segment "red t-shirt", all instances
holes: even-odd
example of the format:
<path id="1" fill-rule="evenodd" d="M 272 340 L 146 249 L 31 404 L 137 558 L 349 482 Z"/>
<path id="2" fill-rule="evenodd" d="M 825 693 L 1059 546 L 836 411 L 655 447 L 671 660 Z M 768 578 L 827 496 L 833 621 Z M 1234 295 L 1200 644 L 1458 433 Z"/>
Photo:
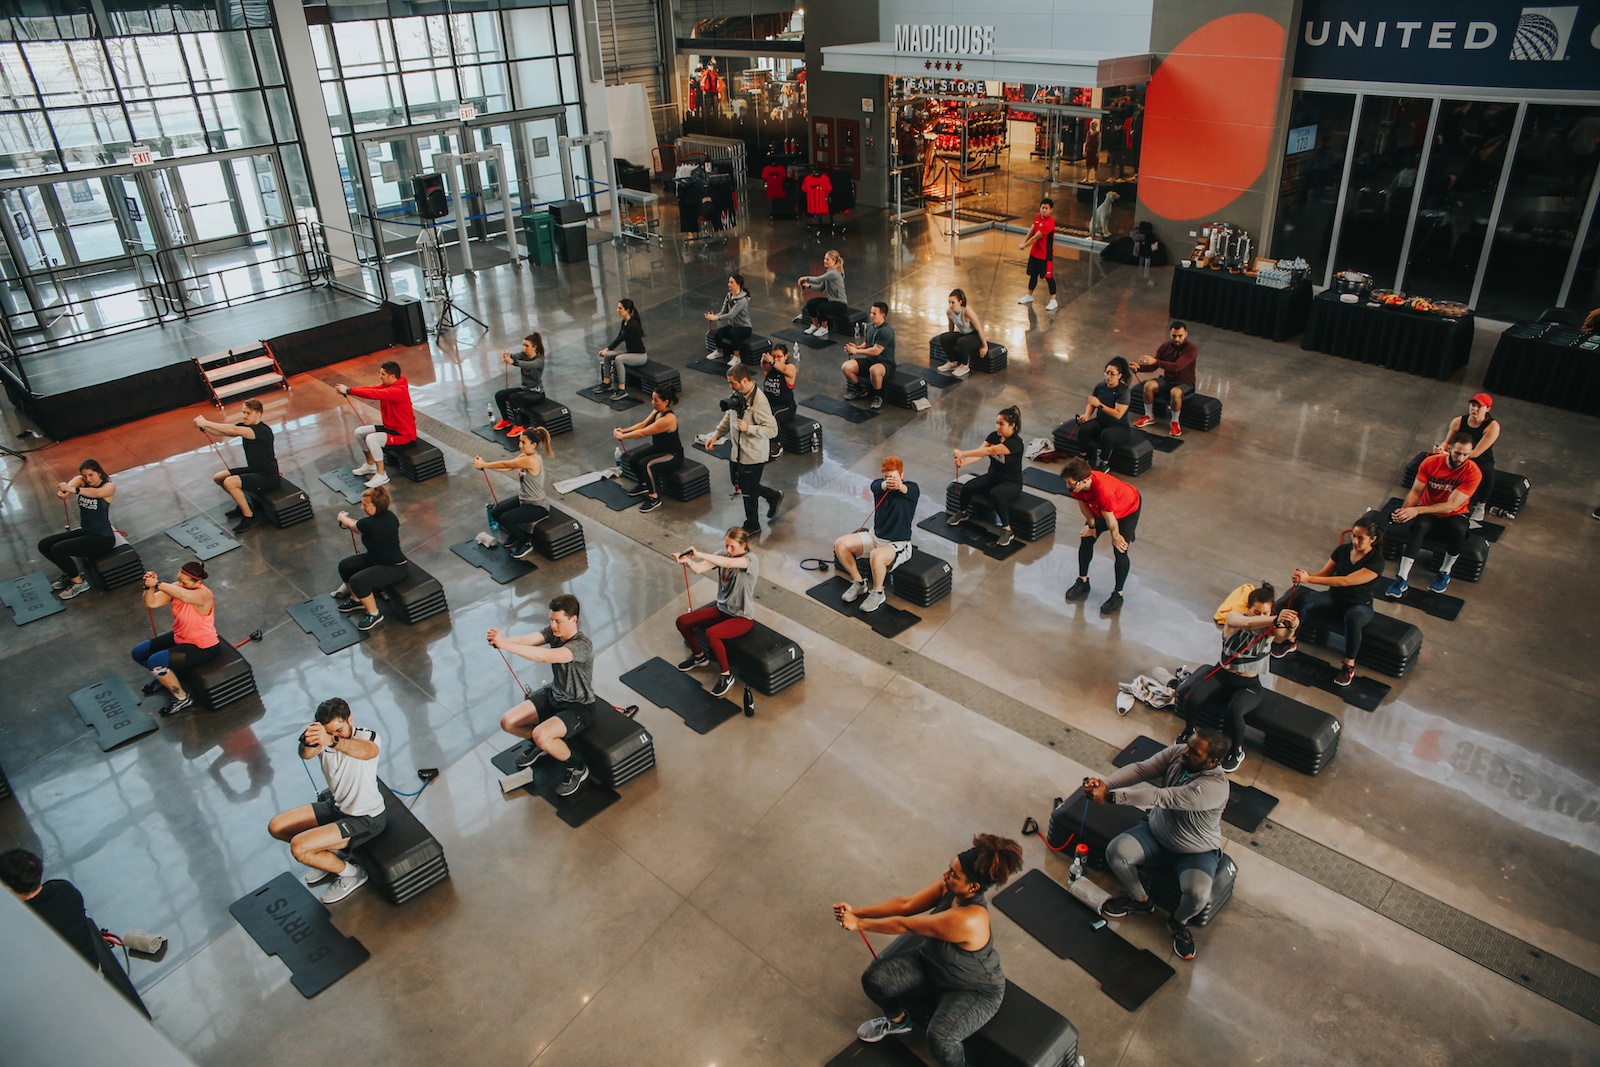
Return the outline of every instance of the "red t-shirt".
<path id="1" fill-rule="evenodd" d="M 784 195 L 784 185 L 787 174 L 785 167 L 777 164 L 768 164 L 761 172 L 767 199 L 772 200 L 781 199 Z"/>
<path id="2" fill-rule="evenodd" d="M 1040 234 L 1030 248 L 1030 258 L 1037 259 L 1053 259 L 1053 237 L 1056 227 L 1054 218 L 1038 215 L 1033 222 L 1033 228 Z"/>
<path id="3" fill-rule="evenodd" d="M 1464 514 L 1470 509 L 1470 499 L 1481 484 L 1482 476 L 1480 469 L 1475 462 L 1468 460 L 1458 468 L 1450 469 L 1446 455 L 1436 454 L 1430 456 L 1420 465 L 1417 476 L 1424 484 L 1416 506 L 1432 506 L 1445 502 L 1457 488 L 1465 494 L 1466 499 L 1459 508 L 1446 514 L 1450 516 Z"/>
<path id="4" fill-rule="evenodd" d="M 832 182 L 826 174 L 812 174 L 803 179 L 801 187 L 806 200 L 808 213 L 813 215 L 830 214 L 828 199 L 832 189 Z"/>
<path id="5" fill-rule="evenodd" d="M 1069 493 L 1073 499 L 1085 502 L 1098 516 L 1108 511 L 1118 520 L 1125 518 L 1141 508 L 1141 498 L 1137 489 L 1130 485 L 1100 471 L 1092 471 L 1090 475 L 1090 488 L 1086 491 Z"/>

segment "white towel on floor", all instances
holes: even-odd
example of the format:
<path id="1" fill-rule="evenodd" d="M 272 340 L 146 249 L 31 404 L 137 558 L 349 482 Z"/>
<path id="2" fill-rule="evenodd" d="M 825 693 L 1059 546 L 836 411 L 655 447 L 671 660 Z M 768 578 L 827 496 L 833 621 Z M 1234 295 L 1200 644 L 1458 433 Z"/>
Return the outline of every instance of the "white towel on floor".
<path id="1" fill-rule="evenodd" d="M 553 486 L 557 492 L 564 495 L 572 492 L 584 486 L 606 478 L 616 478 L 622 473 L 616 466 L 599 470 L 590 472 L 553 483 Z"/>

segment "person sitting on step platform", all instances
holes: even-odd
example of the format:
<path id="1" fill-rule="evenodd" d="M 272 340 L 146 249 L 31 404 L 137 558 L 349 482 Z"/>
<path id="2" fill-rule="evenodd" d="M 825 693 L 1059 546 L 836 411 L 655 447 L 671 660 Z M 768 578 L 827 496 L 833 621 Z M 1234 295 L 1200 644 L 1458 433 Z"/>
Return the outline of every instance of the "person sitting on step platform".
<path id="1" fill-rule="evenodd" d="M 492 430 L 503 431 L 508 439 L 517 439 L 527 427 L 537 422 L 533 412 L 534 406 L 545 400 L 544 377 L 546 354 L 541 334 L 535 331 L 522 340 L 521 354 L 515 356 L 508 351 L 502 351 L 503 364 L 516 367 L 520 375 L 520 386 L 496 390 L 495 405 L 501 417 L 492 426 Z"/>
<path id="2" fill-rule="evenodd" d="M 519 768 L 528 768 L 546 753 L 564 767 L 565 772 L 555 791 L 561 797 L 573 795 L 591 773 L 587 764 L 573 753 L 568 742 L 593 725 L 593 709 L 596 699 L 593 682 L 594 649 L 590 638 L 580 631 L 580 605 L 577 597 L 563 593 L 550 600 L 549 625 L 537 633 L 517 638 L 494 628 L 488 631 L 489 645 L 535 663 L 550 664 L 552 679 L 550 685 L 530 694 L 500 717 L 500 728 L 511 735 L 531 740 L 534 746 L 516 761 Z"/>
<path id="3" fill-rule="evenodd" d="M 885 601 L 884 585 L 887 574 L 911 558 L 913 550 L 911 538 L 920 491 L 917 483 L 905 481 L 903 460 L 889 455 L 881 464 L 882 477 L 869 485 L 869 496 L 877 501 L 869 518 L 873 529 L 866 531 L 866 521 L 854 533 L 839 537 L 834 544 L 835 558 L 852 585 L 840 596 L 845 603 L 854 602 L 866 592 L 860 608 L 864 612 L 876 611 Z M 871 581 L 869 590 L 858 569 L 857 556 L 866 556 L 869 565 Z"/>
<path id="4" fill-rule="evenodd" d="M 830 320 L 844 316 L 848 309 L 844 277 L 844 261 L 838 250 L 828 250 L 823 257 L 824 272 L 817 276 L 801 276 L 796 283 L 803 292 L 821 290 L 822 294 L 805 300 L 802 315 L 810 318 L 812 325 L 802 332 L 821 338 L 828 337 Z"/>
<path id="5" fill-rule="evenodd" d="M 383 450 L 385 446 L 399 448 L 417 441 L 415 414 L 408 383 L 396 361 L 388 360 L 380 365 L 378 386 L 336 386 L 341 395 L 378 400 L 380 407 L 380 423 L 359 426 L 354 433 L 369 461 L 351 470 L 354 475 L 371 475 L 365 485 L 370 489 L 388 484 Z"/>
<path id="6" fill-rule="evenodd" d="M 132 659 L 141 667 L 148 669 L 154 677 L 144 688 L 147 696 L 164 687 L 170 693 L 169 702 L 159 711 L 164 717 L 191 707 L 194 700 L 184 687 L 176 671 L 197 667 L 215 658 L 221 652 L 221 642 L 216 629 L 214 594 L 203 583 L 208 574 L 203 562 L 191 561 L 183 565 L 175 582 L 162 583 L 154 571 L 144 574 L 143 602 L 149 611 L 171 604 L 173 629 L 138 644 L 131 650 Z"/>
<path id="7" fill-rule="evenodd" d="M 1014 541 L 1010 509 L 1023 490 L 1023 447 L 1020 408 L 1013 406 L 1000 411 L 996 418 L 996 429 L 986 437 L 983 445 L 974 449 L 952 451 L 958 474 L 961 467 L 988 457 L 990 466 L 986 472 L 959 485 L 957 509 L 947 517 L 947 525 L 956 526 L 968 521 L 972 499 L 981 494 L 994 510 L 1001 528 L 997 547 L 1009 546 Z"/>
<path id="8" fill-rule="evenodd" d="M 617 336 L 610 344 L 599 351 L 601 383 L 592 390 L 596 396 L 608 396 L 612 400 L 622 400 L 627 398 L 623 368 L 643 366 L 648 360 L 644 339 L 644 327 L 641 314 L 632 299 L 624 298 L 618 301 L 616 309 L 621 322 Z"/>
<path id="9" fill-rule="evenodd" d="M 279 813 L 268 823 L 270 836 L 289 843 L 295 860 L 312 869 L 304 878 L 309 887 L 333 882 L 320 898 L 325 905 L 340 902 L 368 881 L 369 873 L 345 857 L 352 849 L 378 836 L 387 827 L 386 805 L 378 783 L 379 738 L 374 730 L 353 727 L 351 707 L 341 698 L 330 698 L 319 703 L 314 719 L 298 738 L 300 759 L 319 759 L 328 788 L 326 798 Z"/>
<path id="10" fill-rule="evenodd" d="M 1114 591 L 1100 607 L 1101 614 L 1111 615 L 1121 609 L 1126 581 L 1131 571 L 1130 546 L 1134 540 L 1142 507 L 1142 497 L 1137 489 L 1107 473 L 1092 469 L 1083 457 L 1074 457 L 1067 462 L 1062 473 L 1071 497 L 1076 501 L 1085 519 L 1079 542 L 1079 575 L 1064 597 L 1069 603 L 1082 599 L 1090 592 L 1089 572 L 1099 535 L 1108 531 L 1111 535 L 1114 552 Z"/>
<path id="11" fill-rule="evenodd" d="M 1300 618 L 1296 612 L 1286 607 L 1280 608 L 1274 604 L 1275 589 L 1265 582 L 1258 587 L 1240 586 L 1213 616 L 1221 632 L 1221 651 L 1217 667 L 1193 684 L 1185 702 L 1187 727 L 1177 740 L 1182 745 L 1195 730 L 1195 711 L 1212 700 L 1225 701 L 1230 745 L 1220 767 L 1227 774 L 1240 768 L 1245 757 L 1244 742 L 1247 715 L 1260 704 L 1262 689 L 1259 676 L 1268 671 L 1270 653 L 1277 643 L 1288 642 Z"/>
<path id="12" fill-rule="evenodd" d="M 949 331 L 937 336 L 933 342 L 946 357 L 946 362 L 935 368 L 941 373 L 964 377 L 970 373 L 972 359 L 976 356 L 980 358 L 987 356 L 988 346 L 983 334 L 983 324 L 976 312 L 969 307 L 966 293 L 961 288 L 952 289 L 948 297 L 947 319 Z"/>
<path id="13" fill-rule="evenodd" d="M 223 488 L 237 505 L 227 513 L 227 517 L 239 517 L 239 522 L 231 528 L 237 535 L 262 521 L 255 515 L 247 493 L 263 494 L 275 490 L 281 485 L 281 475 L 275 454 L 274 433 L 271 427 L 263 422 L 264 406 L 258 398 L 244 400 L 239 422 L 234 424 L 218 423 L 197 415 L 193 421 L 195 426 L 212 437 L 235 437 L 240 438 L 246 466 L 218 472 L 213 478 L 214 483 Z"/>
<path id="14" fill-rule="evenodd" d="M 759 558 L 750 550 L 748 533 L 742 526 L 727 529 L 724 540 L 724 555 L 702 554 L 692 547 L 671 558 L 698 574 L 717 571 L 716 603 L 677 616 L 676 625 L 689 650 L 689 656 L 676 666 L 686 673 L 709 663 L 698 632 L 703 630 L 720 672 L 712 691 L 712 696 L 721 697 L 731 689 L 734 681 L 726 651 L 726 642 L 748 634 L 754 625 L 755 588 L 759 573 Z"/>
<path id="15" fill-rule="evenodd" d="M 50 585 L 65 602 L 88 591 L 90 587 L 76 563 L 79 558 L 90 559 L 107 554 L 116 547 L 116 530 L 111 526 L 110 509 L 116 490 L 103 466 L 95 459 L 85 459 L 80 463 L 78 472 L 71 480 L 58 483 L 56 493 L 62 500 L 75 499 L 78 511 L 78 528 L 48 535 L 38 542 L 37 550 L 58 567 L 62 574 Z"/>
<path id="16" fill-rule="evenodd" d="M 518 559 L 526 559 L 533 554 L 532 528 L 549 515 L 543 463 L 538 453 L 542 446 L 546 456 L 553 457 L 553 448 L 548 430 L 540 425 L 523 431 L 518 438 L 519 453 L 513 458 L 487 462 L 480 456 L 473 456 L 473 467 L 479 470 L 517 471 L 518 489 L 516 496 L 503 499 L 494 504 L 490 511 L 493 522 L 509 535 L 506 539 L 511 554 Z"/>
<path id="17" fill-rule="evenodd" d="M 1113 357 L 1104 367 L 1104 380 L 1096 386 L 1087 402 L 1084 413 L 1078 417 L 1077 438 L 1082 448 L 1083 455 L 1091 467 L 1104 472 L 1110 469 L 1109 457 L 1111 448 L 1128 440 L 1128 412 L 1131 396 L 1129 386 L 1131 375 L 1127 361 L 1120 357 Z"/>
<path id="18" fill-rule="evenodd" d="M 1472 497 L 1469 518 L 1470 529 L 1479 527 L 1485 517 L 1488 498 L 1492 491 L 1495 473 L 1494 447 L 1500 436 L 1502 427 L 1490 413 L 1493 402 L 1490 394 L 1479 392 L 1469 400 L 1466 413 L 1451 420 L 1444 441 L 1431 450 L 1436 455 L 1448 452 L 1449 440 L 1458 433 L 1467 433 L 1473 440 L 1473 448 L 1468 457 L 1480 469 L 1480 483 Z"/>
<path id="19" fill-rule="evenodd" d="M 1343 666 L 1333 679 L 1337 685 L 1348 686 L 1353 682 L 1364 629 L 1374 618 L 1373 599 L 1383 588 L 1384 560 L 1378 546 L 1380 531 L 1378 518 L 1368 515 L 1356 521 L 1350 532 L 1350 542 L 1337 545 L 1326 564 L 1316 573 L 1297 568 L 1293 573 L 1294 589 L 1274 604 L 1275 612 L 1293 606 L 1299 618 L 1317 620 L 1331 629 L 1342 631 L 1345 644 Z M 1287 633 L 1273 643 L 1272 656 L 1280 659 L 1296 650 L 1298 624 L 1287 626 Z"/>
<path id="20" fill-rule="evenodd" d="M 1481 471 L 1469 457 L 1475 446 L 1471 432 L 1460 431 L 1450 437 L 1445 454 L 1428 456 L 1419 467 L 1416 477 L 1401 507 L 1393 512 L 1392 519 L 1407 535 L 1397 569 L 1397 576 L 1386 592 L 1387 597 L 1401 599 L 1409 587 L 1409 575 L 1417 555 L 1430 531 L 1437 528 L 1444 542 L 1444 558 L 1428 589 L 1440 594 L 1448 587 L 1451 570 L 1465 546 L 1470 530 L 1469 512 L 1472 498 L 1481 484 Z"/>
<path id="21" fill-rule="evenodd" d="M 1217 731 L 1200 728 L 1182 745 L 1173 745 L 1145 760 L 1120 768 L 1106 779 L 1088 778 L 1082 783 L 1086 796 L 1095 803 L 1123 804 L 1145 809 L 1147 813 L 1138 825 L 1112 839 L 1106 847 L 1106 862 L 1126 891 L 1103 902 L 1099 913 L 1110 919 L 1134 914 L 1150 914 L 1155 909 L 1139 878 L 1138 867 L 1146 863 L 1168 864 L 1175 870 L 1182 897 L 1168 921 L 1176 955 L 1188 961 L 1196 956 L 1195 942 L 1187 924 L 1208 905 L 1222 846 L 1221 816 L 1229 798 L 1228 781 L 1219 764 L 1228 741 Z"/>
<path id="22" fill-rule="evenodd" d="M 745 516 L 744 530 L 752 535 L 762 532 L 758 512 L 759 501 L 766 500 L 768 522 L 775 518 L 785 495 L 783 491 L 762 485 L 764 468 L 771 454 L 770 442 L 776 435 L 777 425 L 766 397 L 758 387 L 750 369 L 739 363 L 728 367 L 727 380 L 733 395 L 721 402 L 723 414 L 718 424 L 703 444 L 709 452 L 726 436 L 730 441 L 730 476 L 739 495 L 743 497 Z"/>
<path id="23" fill-rule="evenodd" d="M 766 397 L 778 428 L 787 425 L 795 418 L 797 411 L 795 396 L 795 387 L 798 375 L 798 365 L 786 344 L 778 343 L 762 355 L 761 365 L 762 369 L 761 390 Z M 769 459 L 775 459 L 783 454 L 783 446 L 775 436 L 770 446 Z"/>
<path id="24" fill-rule="evenodd" d="M 954 856 L 938 880 L 916 892 L 858 908 L 841 901 L 833 905 L 834 918 L 845 930 L 919 937 L 917 948 L 874 960 L 862 975 L 863 991 L 885 1013 L 861 1025 L 856 1037 L 870 1044 L 912 1030 L 911 1012 L 927 1017 L 927 1045 L 941 1067 L 964 1067 L 967 1062 L 963 1042 L 995 1017 L 1005 996 L 1006 980 L 995 945 L 986 896 L 989 890 L 1003 885 L 1024 866 L 1021 848 L 1014 840 L 982 832 L 974 836 L 971 847 Z"/>
<path id="25" fill-rule="evenodd" d="M 660 475 L 681 465 L 684 451 L 674 408 L 680 397 L 679 382 L 666 382 L 656 387 L 651 396 L 651 412 L 645 419 L 630 426 L 613 429 L 613 437 L 619 441 L 648 438 L 650 442 L 648 449 L 633 453 L 630 460 L 634 469 L 640 476 L 640 484 L 630 491 L 629 496 L 648 496 L 640 510 L 642 514 L 654 511 L 662 505 L 660 493 Z"/>
<path id="26" fill-rule="evenodd" d="M 728 291 L 718 312 L 705 312 L 704 317 L 709 324 L 709 338 L 721 356 L 735 362 L 739 359 L 739 344 L 754 334 L 749 308 L 750 295 L 746 289 L 743 275 L 736 272 L 728 277 L 727 285 Z"/>
<path id="27" fill-rule="evenodd" d="M 360 533 L 363 551 L 343 559 L 337 566 L 342 585 L 332 594 L 340 611 L 349 614 L 364 612 L 355 622 L 359 630 L 368 631 L 383 621 L 383 615 L 378 612 L 375 593 L 377 589 L 389 587 L 403 580 L 409 572 L 409 563 L 400 543 L 398 515 L 391 508 L 391 497 L 382 486 L 364 491 L 360 505 L 365 516 L 355 520 L 347 511 L 340 511 L 336 519 L 341 526 Z"/>
<path id="28" fill-rule="evenodd" d="M 895 331 L 887 322 L 888 306 L 884 301 L 875 301 L 869 311 L 869 322 L 859 342 L 847 342 L 844 349 L 849 358 L 840 365 L 847 382 L 844 399 L 856 399 L 871 395 L 871 409 L 880 409 L 883 401 L 883 385 L 895 372 Z M 861 379 L 864 375 L 869 384 L 863 384 Z"/>
<path id="29" fill-rule="evenodd" d="M 1171 437 L 1182 436 L 1180 417 L 1184 399 L 1196 391 L 1197 346 L 1189 339 L 1186 323 L 1174 320 L 1169 327 L 1169 340 L 1160 345 L 1154 357 L 1145 357 L 1137 362 L 1137 368 L 1141 370 L 1153 368 L 1160 370 L 1159 376 L 1142 382 L 1145 413 L 1132 425 L 1142 428 L 1152 425 L 1156 397 L 1165 393 L 1169 409 Z"/>

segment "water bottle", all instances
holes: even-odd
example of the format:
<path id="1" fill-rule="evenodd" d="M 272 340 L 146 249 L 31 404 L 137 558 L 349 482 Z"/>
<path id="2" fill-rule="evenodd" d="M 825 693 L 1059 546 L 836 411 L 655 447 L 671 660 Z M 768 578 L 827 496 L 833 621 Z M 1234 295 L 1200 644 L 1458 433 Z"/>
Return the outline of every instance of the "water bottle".
<path id="1" fill-rule="evenodd" d="M 755 706 L 753 698 L 752 688 L 747 684 L 743 691 L 743 712 L 746 717 L 753 717 L 755 713 Z"/>
<path id="2" fill-rule="evenodd" d="M 1086 843 L 1080 842 L 1075 849 L 1074 857 L 1069 870 L 1069 884 L 1082 877 L 1087 860 L 1089 849 Z"/>
<path id="3" fill-rule="evenodd" d="M 487 405 L 487 412 L 489 421 L 491 425 L 498 421 L 499 417 L 492 403 Z"/>

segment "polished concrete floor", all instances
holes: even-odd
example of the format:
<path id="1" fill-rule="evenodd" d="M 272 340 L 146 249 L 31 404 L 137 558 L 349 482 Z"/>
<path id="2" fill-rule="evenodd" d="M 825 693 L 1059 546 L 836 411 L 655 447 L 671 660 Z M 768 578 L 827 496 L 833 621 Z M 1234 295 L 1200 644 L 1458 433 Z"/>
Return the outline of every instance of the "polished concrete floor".
<path id="1" fill-rule="evenodd" d="M 1 661 L 0 759 L 19 799 L 0 805 L 0 844 L 27 843 L 81 887 L 102 926 L 160 931 L 173 940 L 164 961 L 132 965 L 157 1025 L 200 1064 L 278 1064 L 307 1055 L 307 1035 L 346 1064 L 823 1064 L 872 1011 L 857 982 L 867 952 L 830 920 L 832 901 L 866 902 L 926 885 L 976 831 L 1015 832 L 1136 735 L 1173 736 L 1177 720 L 1142 706 L 1119 718 L 1115 685 L 1153 667 L 1201 663 L 1215 651 L 1210 612 L 1236 584 L 1319 566 L 1353 517 L 1396 492 L 1399 470 L 1477 392 L 1495 333 L 1484 323 L 1467 372 L 1444 384 L 1197 325 L 1202 388 L 1227 404 L 1217 432 L 1192 433 L 1138 482 L 1146 501 L 1125 610 L 1108 620 L 1094 609 L 1110 586 L 1110 558 L 1097 558 L 1089 607 L 1062 602 L 1077 565 L 1072 521 L 1003 564 L 918 532 L 920 544 L 955 565 L 955 593 L 891 643 L 803 598 L 818 576 L 798 566 L 859 522 L 882 455 L 899 454 L 923 487 L 922 514 L 941 509 L 950 447 L 977 444 L 1000 407 L 1020 403 L 1032 439 L 1078 408 L 1108 355 L 1151 352 L 1164 336 L 1169 277 L 1062 255 L 1060 312 L 1016 306 L 1023 264 L 1009 235 L 951 240 L 921 225 L 898 232 L 870 212 L 826 243 L 761 219 L 724 247 L 595 248 L 589 266 L 499 268 L 459 282 L 459 301 L 489 324 L 398 355 L 427 417 L 466 431 L 502 381 L 498 353 L 538 329 L 551 348 L 550 394 L 564 399 L 593 380 L 592 352 L 612 336 L 617 297 L 643 307 L 652 356 L 681 366 L 700 353 L 703 322 L 733 268 L 747 275 L 759 331 L 780 330 L 794 313 L 793 281 L 836 244 L 846 257 L 851 304 L 888 300 L 904 362 L 920 362 L 952 285 L 963 286 L 1012 355 L 1006 374 L 971 376 L 919 414 L 892 409 L 857 427 L 824 415 L 825 450 L 768 467 L 789 498 L 758 546 L 764 560 L 761 617 L 806 647 L 806 681 L 703 737 L 641 700 L 660 761 L 603 814 L 574 831 L 536 797 L 501 798 L 489 757 L 509 743 L 495 725 L 516 690 L 481 635 L 490 625 L 534 629 L 558 590 L 581 597 L 603 696 L 634 703 L 618 676 L 654 654 L 676 660 L 682 574 L 664 553 L 715 539 L 741 516 L 716 469 L 713 495 L 643 516 L 568 496 L 560 505 L 584 520 L 588 549 L 502 588 L 448 552 L 483 527 L 484 482 L 447 440 L 449 477 L 393 486 L 408 551 L 445 584 L 451 612 L 410 628 L 392 619 L 358 646 L 327 657 L 284 614 L 285 605 L 329 588 L 348 543 L 316 474 L 353 462 L 352 418 L 328 383 L 372 378 L 386 353 L 350 360 L 264 397 L 288 476 L 313 492 L 316 522 L 251 532 L 211 565 L 224 635 L 267 632 L 247 648 L 261 699 L 161 722 L 160 731 L 106 755 L 78 722 L 66 694 L 109 675 L 140 680 L 125 652 L 147 629 L 134 590 L 95 593 L 7 636 Z M 1236 777 L 1281 799 L 1269 828 L 1342 865 L 1461 912 L 1571 964 L 1583 990 L 1600 970 L 1596 627 L 1600 579 L 1600 426 L 1591 418 L 1503 400 L 1500 463 L 1533 479 L 1530 503 L 1494 548 L 1482 582 L 1451 587 L 1468 604 L 1455 623 L 1392 607 L 1426 631 L 1422 661 L 1375 714 L 1280 680 L 1276 687 L 1343 719 L 1339 758 L 1314 780 L 1252 754 Z M 1176 961 L 1161 921 L 1122 921 L 1128 939 L 1173 961 L 1178 974 L 1136 1013 L 1123 1011 L 1085 974 L 997 915 L 996 938 L 1008 975 L 1077 1023 L 1088 1064 L 1597 1063 L 1600 1029 L 1591 1021 L 1397 922 L 1334 876 L 1306 878 L 1238 835 L 1229 844 L 1241 871 L 1234 903 L 1198 935 L 1198 959 Z M 403 790 L 424 765 L 444 768 L 414 809 L 446 848 L 452 880 L 399 910 L 365 889 L 333 910 L 337 924 L 372 950 L 368 962 L 308 1004 L 229 916 L 227 904 L 295 864 L 264 829 L 271 814 L 312 798 L 292 741 L 322 697 L 343 695 L 382 736 L 382 775 Z M 61 521 L 50 486 L 90 455 L 115 472 L 116 517 L 150 565 L 168 574 L 186 555 L 160 531 L 184 517 L 228 506 L 208 479 L 218 463 L 181 411 L 6 461 L 0 568 L 8 576 L 42 568 L 33 543 Z M 556 439 L 555 478 L 607 465 L 621 415 L 572 397 L 576 433 Z M 723 383 L 685 370 L 684 428 L 710 429 Z M 838 347 L 803 354 L 801 394 L 838 389 Z M 1063 863 L 1026 837 L 1027 862 L 1065 880 Z"/>

